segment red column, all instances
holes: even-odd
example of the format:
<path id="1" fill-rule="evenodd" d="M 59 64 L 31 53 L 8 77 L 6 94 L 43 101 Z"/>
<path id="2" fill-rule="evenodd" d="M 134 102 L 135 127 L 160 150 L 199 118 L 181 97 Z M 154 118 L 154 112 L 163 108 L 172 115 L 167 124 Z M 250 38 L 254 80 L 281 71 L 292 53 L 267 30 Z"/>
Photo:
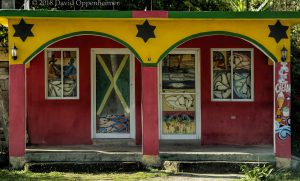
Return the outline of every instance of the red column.
<path id="1" fill-rule="evenodd" d="M 280 158 L 291 159 L 291 121 L 290 117 L 291 107 L 291 71 L 289 62 L 281 62 L 275 64 L 275 111 L 274 109 L 275 117 L 274 125 L 275 137 L 275 157 Z"/>
<path id="2" fill-rule="evenodd" d="M 141 64 L 136 58 L 135 63 L 135 108 L 136 132 L 135 141 L 136 145 L 141 145 L 142 143 L 142 126 L 141 109 L 141 72 Z"/>
<path id="3" fill-rule="evenodd" d="M 142 139 L 143 145 L 143 155 L 150 156 L 149 159 L 144 159 L 144 161 L 152 164 L 156 162 L 154 158 L 158 156 L 159 152 L 159 142 L 158 133 L 159 135 L 158 126 L 158 87 L 157 83 L 158 79 L 157 74 L 157 67 L 141 67 L 142 85 L 141 89 L 142 93 L 142 127 L 143 141 Z M 132 18 L 168 18 L 168 12 L 166 11 L 132 11 Z M 136 135 L 138 136 L 138 131 Z M 137 97 L 138 95 L 136 91 Z M 137 110 L 138 112 L 138 107 Z"/>
<path id="4" fill-rule="evenodd" d="M 142 67 L 142 118 L 143 140 L 143 155 L 147 155 L 156 156 L 159 154 L 159 142 L 158 133 L 159 135 L 158 126 L 158 82 L 157 67 Z"/>
<path id="5" fill-rule="evenodd" d="M 22 65 L 10 65 L 9 74 L 10 72 L 9 81 L 9 151 L 10 161 L 14 167 L 14 163 L 19 162 L 24 158 L 25 150 L 25 121 L 25 65 L 21 64 Z"/>

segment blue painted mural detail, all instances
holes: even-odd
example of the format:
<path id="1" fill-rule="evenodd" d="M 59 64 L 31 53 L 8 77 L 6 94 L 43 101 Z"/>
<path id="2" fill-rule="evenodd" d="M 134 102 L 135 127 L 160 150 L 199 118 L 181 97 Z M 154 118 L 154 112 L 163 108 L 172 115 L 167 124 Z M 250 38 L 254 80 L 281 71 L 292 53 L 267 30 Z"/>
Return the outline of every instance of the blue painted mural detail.
<path id="1" fill-rule="evenodd" d="M 282 125 L 278 122 L 276 120 L 275 125 L 275 131 L 276 135 L 278 133 L 279 138 L 282 140 L 287 140 L 285 139 L 289 136 L 291 136 L 291 127 L 288 125 Z"/>
<path id="2" fill-rule="evenodd" d="M 127 133 L 130 131 L 129 128 L 129 118 L 124 115 L 107 115 L 106 117 L 100 116 L 98 118 L 100 122 L 104 122 L 105 123 L 101 124 L 100 131 L 102 133 Z"/>

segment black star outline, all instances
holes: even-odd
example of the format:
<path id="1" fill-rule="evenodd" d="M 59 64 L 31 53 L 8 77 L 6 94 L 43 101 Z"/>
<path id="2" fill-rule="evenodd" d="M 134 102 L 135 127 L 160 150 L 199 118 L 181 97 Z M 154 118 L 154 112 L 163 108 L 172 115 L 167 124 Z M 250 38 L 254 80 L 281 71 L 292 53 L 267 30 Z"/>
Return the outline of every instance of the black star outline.
<path id="1" fill-rule="evenodd" d="M 283 26 L 279 20 L 276 20 L 278 21 L 274 24 L 276 25 L 268 25 L 270 30 L 270 32 L 269 37 L 273 37 L 277 43 L 280 42 L 281 39 L 286 39 L 288 38 L 287 33 L 287 29 L 288 31 L 289 26 Z"/>
<path id="2" fill-rule="evenodd" d="M 31 30 L 34 25 L 32 24 L 28 24 L 24 21 L 23 17 L 18 24 L 14 24 L 13 26 L 15 30 L 15 32 L 13 36 L 16 37 L 20 37 L 24 43 L 25 40 L 26 42 L 27 37 L 34 37 L 34 36 Z"/>
<path id="3" fill-rule="evenodd" d="M 138 33 L 137 33 L 136 37 L 139 37 L 143 39 L 145 43 L 151 38 L 156 38 L 154 32 L 154 31 L 156 27 L 157 26 L 153 26 L 149 24 L 148 20 L 144 20 L 146 21 L 141 25 L 136 25 L 137 29 L 138 29 Z"/>

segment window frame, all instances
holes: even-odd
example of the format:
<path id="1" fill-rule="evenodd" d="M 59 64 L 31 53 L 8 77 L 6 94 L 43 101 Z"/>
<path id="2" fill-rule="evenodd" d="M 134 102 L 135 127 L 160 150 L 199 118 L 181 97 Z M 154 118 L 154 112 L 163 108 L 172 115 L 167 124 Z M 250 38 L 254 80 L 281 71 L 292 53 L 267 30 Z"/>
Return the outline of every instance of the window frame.
<path id="1" fill-rule="evenodd" d="M 48 100 L 78 100 L 80 99 L 79 84 L 80 73 L 79 62 L 79 48 L 46 48 L 44 51 L 44 58 L 45 70 L 45 99 Z M 76 51 L 76 55 L 77 61 L 76 60 L 77 74 L 77 87 L 76 85 L 77 91 L 77 96 L 71 97 L 64 97 L 62 92 L 62 96 L 60 97 L 49 97 L 48 94 L 48 63 L 47 56 L 49 51 L 60 51 L 61 53 L 61 55 L 63 55 L 63 51 Z M 61 65 L 64 65 L 62 64 L 63 60 L 63 56 L 61 56 Z M 62 83 L 62 87 L 63 85 L 63 73 L 61 77 Z"/>
<path id="2" fill-rule="evenodd" d="M 214 102 L 254 102 L 255 98 L 254 97 L 254 48 L 211 48 L 210 54 L 211 80 L 211 101 Z M 231 57 L 231 63 L 233 60 L 233 55 L 232 57 L 233 52 L 238 51 L 250 51 L 251 55 L 251 95 L 251 99 L 234 99 L 233 96 L 229 99 L 224 99 L 214 98 L 213 91 L 213 68 L 213 52 L 215 52 L 216 51 L 230 51 Z M 233 79 L 233 66 L 231 66 L 231 95 L 234 95 L 233 94 L 233 83 L 232 85 Z"/>

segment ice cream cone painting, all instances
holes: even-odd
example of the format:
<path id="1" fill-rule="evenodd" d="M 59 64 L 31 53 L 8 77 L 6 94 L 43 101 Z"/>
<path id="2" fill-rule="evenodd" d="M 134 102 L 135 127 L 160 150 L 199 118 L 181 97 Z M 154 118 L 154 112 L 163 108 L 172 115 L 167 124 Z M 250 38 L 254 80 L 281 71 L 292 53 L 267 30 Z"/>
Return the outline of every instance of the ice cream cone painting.
<path id="1" fill-rule="evenodd" d="M 285 98 L 283 92 L 280 92 L 277 97 L 278 109 L 282 109 L 282 108 L 284 101 Z"/>
<path id="2" fill-rule="evenodd" d="M 280 123 L 282 121 L 281 114 L 281 110 L 279 109 L 277 109 L 276 116 L 276 121 Z"/>

